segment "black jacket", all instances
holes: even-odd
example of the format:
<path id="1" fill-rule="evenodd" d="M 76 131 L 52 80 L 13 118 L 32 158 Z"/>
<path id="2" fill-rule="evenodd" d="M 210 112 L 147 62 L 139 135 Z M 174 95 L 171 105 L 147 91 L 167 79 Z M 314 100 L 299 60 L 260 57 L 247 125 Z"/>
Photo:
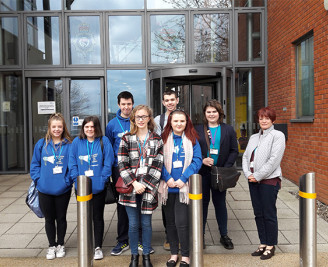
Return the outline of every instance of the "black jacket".
<path id="1" fill-rule="evenodd" d="M 238 149 L 238 145 L 235 131 L 234 131 L 233 127 L 224 123 L 221 123 L 221 133 L 220 148 L 218 160 L 217 165 L 219 167 L 229 167 L 233 166 L 239 153 Z M 202 155 L 203 159 L 207 157 L 208 148 L 205 137 L 206 132 L 204 132 L 204 124 L 200 125 L 196 125 L 195 128 L 198 134 L 199 138 L 199 142 L 201 147 Z M 205 171 L 207 174 L 210 170 L 210 167 L 203 165 L 202 166 L 199 172 L 202 175 Z"/>

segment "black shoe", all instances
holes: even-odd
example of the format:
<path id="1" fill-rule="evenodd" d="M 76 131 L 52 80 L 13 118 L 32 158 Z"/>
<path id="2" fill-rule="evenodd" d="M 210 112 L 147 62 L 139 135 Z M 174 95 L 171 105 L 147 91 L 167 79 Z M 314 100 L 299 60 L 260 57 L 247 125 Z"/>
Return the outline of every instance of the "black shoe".
<path id="1" fill-rule="evenodd" d="M 253 256 L 261 256 L 264 252 L 266 248 L 266 246 L 263 247 L 259 246 L 257 250 L 250 254 Z"/>
<path id="2" fill-rule="evenodd" d="M 177 261 L 172 260 L 168 260 L 170 261 L 167 261 L 166 266 L 169 267 L 175 267 L 177 263 Z"/>
<path id="3" fill-rule="evenodd" d="M 150 260 L 150 256 L 149 254 L 147 255 L 143 255 L 143 267 L 153 267 L 153 266 Z"/>
<path id="4" fill-rule="evenodd" d="M 270 259 L 273 255 L 274 257 L 275 251 L 275 246 L 274 246 L 270 249 L 266 248 L 266 249 L 263 254 L 262 254 L 260 258 L 261 260 L 265 260 Z"/>
<path id="5" fill-rule="evenodd" d="M 234 246 L 231 239 L 226 235 L 227 236 L 221 236 L 220 241 L 220 242 L 224 247 L 226 249 L 230 249 L 228 250 L 234 249 Z"/>
<path id="6" fill-rule="evenodd" d="M 180 263 L 180 267 L 189 267 L 189 264 L 184 261 L 181 261 Z"/>
<path id="7" fill-rule="evenodd" d="M 139 255 L 131 255 L 131 261 L 129 267 L 138 267 L 139 259 Z"/>

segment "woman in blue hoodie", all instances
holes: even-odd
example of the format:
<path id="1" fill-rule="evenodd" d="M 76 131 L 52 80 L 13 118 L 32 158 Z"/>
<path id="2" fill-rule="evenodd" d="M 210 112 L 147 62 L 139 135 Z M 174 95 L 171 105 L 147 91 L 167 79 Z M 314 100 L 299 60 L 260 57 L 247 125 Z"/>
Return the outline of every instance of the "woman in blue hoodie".
<path id="1" fill-rule="evenodd" d="M 99 260 L 103 258 L 102 245 L 104 229 L 104 216 L 105 198 L 106 194 L 105 185 L 112 173 L 112 167 L 114 159 L 114 153 L 111 145 L 107 137 L 103 137 L 99 119 L 95 116 L 89 116 L 84 119 L 79 136 L 74 139 L 71 150 L 69 161 L 69 167 L 71 171 L 71 177 L 77 189 L 77 177 L 80 175 L 84 175 L 91 178 L 92 182 L 93 219 L 95 243 L 95 250 L 94 259 Z"/>
<path id="2" fill-rule="evenodd" d="M 71 138 L 66 126 L 63 116 L 59 112 L 51 115 L 48 121 L 48 129 L 45 138 L 40 139 L 36 144 L 34 150 L 30 168 L 30 174 L 33 181 L 34 181 L 39 192 L 39 197 L 40 207 L 45 217 L 45 227 L 46 233 L 49 243 L 49 247 L 47 253 L 46 258 L 50 260 L 56 257 L 64 257 L 65 253 L 64 240 L 66 232 L 67 226 L 66 214 L 71 194 L 71 185 L 68 168 L 69 151 L 71 144 Z M 57 242 L 56 239 L 56 231 L 57 233 Z"/>
<path id="3" fill-rule="evenodd" d="M 167 124 L 162 134 L 162 138 L 164 143 L 164 163 L 159 191 L 160 201 L 163 205 L 166 221 L 166 226 L 168 241 L 170 245 L 171 257 L 165 265 L 169 267 L 175 267 L 178 260 L 179 244 L 180 242 L 182 259 L 181 257 L 180 267 L 189 267 L 189 215 L 188 211 L 189 197 L 189 190 L 188 183 L 190 175 L 197 174 L 202 164 L 202 158 L 201 149 L 197 139 L 197 134 L 189 117 L 183 110 L 175 110 L 169 115 Z"/>

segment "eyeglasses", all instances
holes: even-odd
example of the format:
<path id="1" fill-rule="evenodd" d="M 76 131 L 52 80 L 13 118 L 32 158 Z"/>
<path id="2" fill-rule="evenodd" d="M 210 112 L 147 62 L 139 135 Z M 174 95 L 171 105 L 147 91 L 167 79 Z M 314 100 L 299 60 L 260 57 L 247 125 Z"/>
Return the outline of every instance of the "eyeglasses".
<path id="1" fill-rule="evenodd" d="M 140 120 L 144 121 L 145 119 L 149 117 L 149 116 L 144 115 L 142 116 L 136 116 L 135 119 L 139 121 Z"/>

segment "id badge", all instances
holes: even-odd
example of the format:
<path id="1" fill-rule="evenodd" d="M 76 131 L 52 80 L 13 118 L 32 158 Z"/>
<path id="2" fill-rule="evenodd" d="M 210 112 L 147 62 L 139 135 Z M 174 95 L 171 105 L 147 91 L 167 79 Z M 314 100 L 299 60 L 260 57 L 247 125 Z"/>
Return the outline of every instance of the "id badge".
<path id="1" fill-rule="evenodd" d="M 250 162 L 250 168 L 254 168 L 254 162 L 252 162 L 254 161 Z"/>
<path id="2" fill-rule="evenodd" d="M 62 173 L 62 168 L 64 167 L 60 166 L 57 166 L 53 168 L 53 174 L 58 174 Z"/>
<path id="3" fill-rule="evenodd" d="M 179 168 L 183 167 L 182 162 L 183 161 L 174 161 L 173 164 L 173 168 Z"/>
<path id="4" fill-rule="evenodd" d="M 215 155 L 219 154 L 218 153 L 218 149 L 211 148 L 210 150 L 210 154 Z"/>
<path id="5" fill-rule="evenodd" d="M 86 171 L 85 172 L 85 176 L 90 177 L 94 176 L 94 174 L 93 170 L 88 170 Z"/>
<path id="6" fill-rule="evenodd" d="M 147 167 L 143 166 L 145 167 L 139 167 L 137 171 L 137 175 L 145 175 L 147 171 Z"/>

